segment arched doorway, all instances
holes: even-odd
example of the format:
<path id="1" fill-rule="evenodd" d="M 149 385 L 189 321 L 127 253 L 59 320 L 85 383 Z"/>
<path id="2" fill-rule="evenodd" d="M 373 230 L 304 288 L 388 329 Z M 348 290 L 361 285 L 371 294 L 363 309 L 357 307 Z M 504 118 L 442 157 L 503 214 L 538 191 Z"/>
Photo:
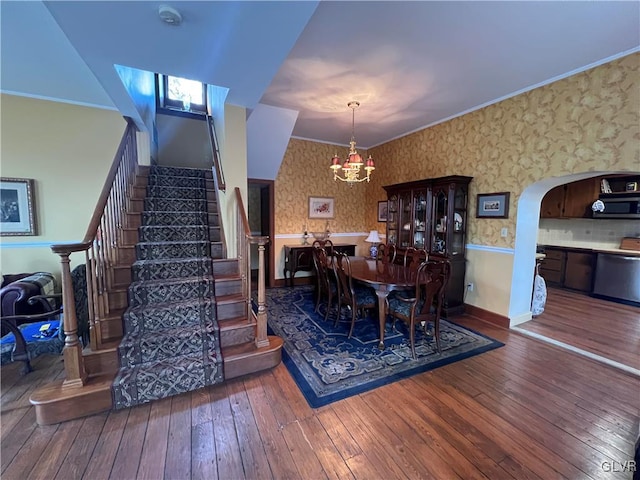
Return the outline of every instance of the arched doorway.
<path id="1" fill-rule="evenodd" d="M 640 337 L 634 332 L 638 316 L 637 306 L 616 304 L 604 305 L 611 302 L 589 295 L 585 296 L 585 292 L 562 288 L 548 290 L 547 309 L 533 320 L 530 309 L 533 287 L 533 276 L 540 221 L 541 202 L 546 193 L 554 187 L 576 181 L 599 176 L 607 177 L 619 174 L 637 176 L 640 172 L 622 172 L 587 172 L 542 180 L 527 187 L 518 201 L 512 282 L 509 314 L 510 328 L 520 333 L 571 351 L 633 374 L 640 377 L 640 367 L 637 361 L 637 347 Z M 602 335 L 600 319 L 593 314 L 604 309 L 615 314 L 617 324 L 626 334 L 624 343 L 620 343 L 614 328 L 611 335 Z M 631 225 L 625 222 L 620 230 L 616 226 L 617 240 L 622 237 Z M 572 235 L 580 230 L 577 225 L 564 230 L 564 224 L 561 230 Z M 601 244 L 593 241 L 594 249 L 599 250 Z M 601 226 L 589 225 L 590 230 L 597 230 Z M 581 245 L 576 248 L 586 248 Z"/>
<path id="2" fill-rule="evenodd" d="M 614 171 L 597 171 L 572 174 L 540 180 L 525 188 L 518 201 L 514 255 L 514 259 L 509 310 L 510 328 L 531 319 L 531 303 L 533 288 L 532 278 L 535 266 L 535 260 L 539 223 L 541 201 L 545 194 L 554 187 L 575 181 L 598 176 L 621 174 L 629 174 L 634 172 Z"/>

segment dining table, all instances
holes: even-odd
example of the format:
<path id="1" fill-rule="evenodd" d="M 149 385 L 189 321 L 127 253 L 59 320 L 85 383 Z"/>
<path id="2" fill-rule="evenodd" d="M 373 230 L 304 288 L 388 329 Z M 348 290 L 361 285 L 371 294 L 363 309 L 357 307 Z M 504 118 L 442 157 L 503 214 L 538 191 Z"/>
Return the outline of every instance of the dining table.
<path id="1" fill-rule="evenodd" d="M 378 348 L 384 350 L 384 341 L 386 318 L 386 300 L 390 292 L 397 290 L 408 290 L 415 289 L 417 272 L 417 269 L 402 265 L 378 260 L 365 257 L 349 257 L 351 268 L 351 278 L 375 289 L 377 296 L 380 334 Z"/>

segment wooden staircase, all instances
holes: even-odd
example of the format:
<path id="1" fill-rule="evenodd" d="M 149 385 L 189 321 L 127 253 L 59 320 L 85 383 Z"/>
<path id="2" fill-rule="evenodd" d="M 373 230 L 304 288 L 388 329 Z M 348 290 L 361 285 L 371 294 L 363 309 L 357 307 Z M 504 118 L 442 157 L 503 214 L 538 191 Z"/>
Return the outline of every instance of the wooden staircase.
<path id="1" fill-rule="evenodd" d="M 66 379 L 53 382 L 38 389 L 31 395 L 30 401 L 35 407 L 37 423 L 41 425 L 57 423 L 113 409 L 111 386 L 119 367 L 118 346 L 123 336 L 123 315 L 128 306 L 128 290 L 132 280 L 132 266 L 136 258 L 135 252 L 149 173 L 149 167 L 138 166 L 136 161 L 129 174 L 130 187 L 122 198 L 122 209 L 118 217 L 120 225 L 110 236 L 115 239 L 113 251 L 101 251 L 108 242 L 100 241 L 107 235 L 105 224 L 118 222 L 101 221 L 90 236 L 92 226 L 82 244 L 53 246 L 52 250 L 61 256 L 62 262 L 65 344 L 64 355 Z M 226 248 L 219 217 L 215 177 L 207 182 L 208 214 L 212 256 L 221 258 L 212 260 L 217 318 L 220 329 L 220 341 L 225 380 L 271 368 L 281 362 L 282 338 L 266 335 L 266 307 L 264 303 L 264 245 L 269 240 L 264 237 L 250 237 L 242 199 L 236 190 L 239 216 L 238 258 L 226 258 Z M 69 253 L 86 251 L 90 309 L 90 345 L 81 350 L 77 335 L 77 321 L 74 309 L 65 307 L 73 304 L 73 293 L 69 273 Z M 258 285 L 258 313 L 251 308 L 251 293 L 248 252 L 249 242 L 259 244 L 261 276 Z M 107 183 L 117 184 L 120 180 L 107 178 Z M 111 260 L 104 265 L 99 262 L 106 258 Z"/>

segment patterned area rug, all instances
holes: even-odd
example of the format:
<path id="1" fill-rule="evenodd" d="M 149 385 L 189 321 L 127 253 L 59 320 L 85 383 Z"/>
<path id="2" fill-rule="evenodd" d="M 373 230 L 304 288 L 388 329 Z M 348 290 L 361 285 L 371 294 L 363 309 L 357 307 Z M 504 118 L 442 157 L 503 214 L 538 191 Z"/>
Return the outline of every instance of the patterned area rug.
<path id="1" fill-rule="evenodd" d="M 324 321 L 324 306 L 320 306 L 320 313 L 315 313 L 314 286 L 302 286 L 293 288 L 276 288 L 267 290 L 268 324 L 270 332 L 284 339 L 283 361 L 299 386 L 311 407 L 316 408 L 387 384 L 410 376 L 436 368 L 497 348 L 505 344 L 446 320 L 441 321 L 442 354 L 437 353 L 434 338 L 418 329 L 416 333 L 416 347 L 417 359 L 413 361 L 405 325 L 401 322 L 395 323 L 396 331 L 388 321 L 385 333 L 385 351 L 378 350 L 377 313 L 357 320 L 352 338 L 347 339 L 350 322 L 346 319 L 348 312 L 343 308 L 342 321 L 334 327 L 335 314 Z"/>

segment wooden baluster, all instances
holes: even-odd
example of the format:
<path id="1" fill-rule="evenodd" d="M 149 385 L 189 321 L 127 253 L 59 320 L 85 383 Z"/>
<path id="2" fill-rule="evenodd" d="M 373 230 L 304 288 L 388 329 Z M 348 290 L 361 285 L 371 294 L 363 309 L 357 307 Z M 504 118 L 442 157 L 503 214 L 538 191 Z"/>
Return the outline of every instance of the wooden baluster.
<path id="1" fill-rule="evenodd" d="M 86 277 L 87 281 L 87 299 L 89 319 L 89 339 L 92 350 L 96 351 L 98 348 L 98 340 L 97 333 L 100 332 L 96 322 L 97 314 L 96 316 L 95 305 L 95 276 L 93 273 L 95 270 L 94 262 L 92 256 L 88 253 L 94 249 L 93 244 L 91 248 L 85 252 Z"/>

